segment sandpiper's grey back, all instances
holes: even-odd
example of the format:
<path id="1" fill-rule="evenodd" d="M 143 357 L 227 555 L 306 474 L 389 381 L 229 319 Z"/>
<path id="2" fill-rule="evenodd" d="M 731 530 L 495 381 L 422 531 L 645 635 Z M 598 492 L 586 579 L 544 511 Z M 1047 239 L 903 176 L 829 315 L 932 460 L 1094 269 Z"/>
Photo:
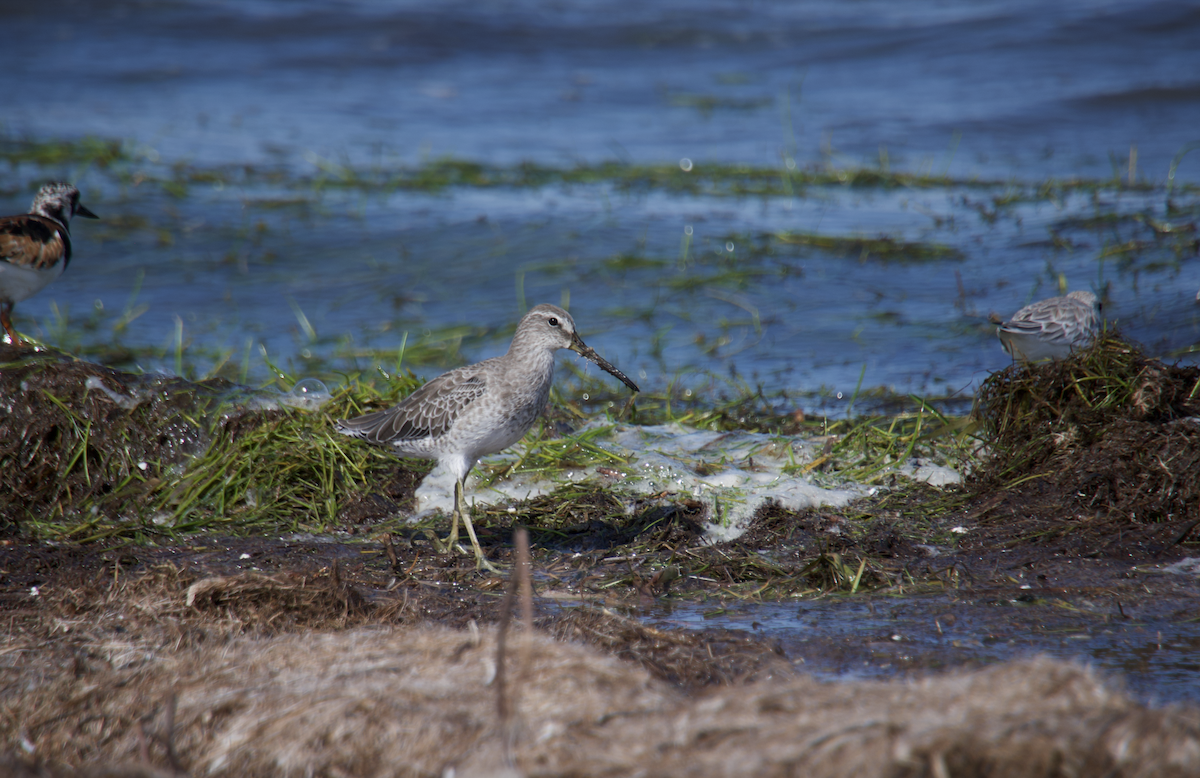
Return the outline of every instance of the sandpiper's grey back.
<path id="1" fill-rule="evenodd" d="M 1090 344 L 1098 332 L 1101 321 L 1099 300 L 1091 291 L 1076 291 L 1064 296 L 1050 298 L 1033 303 L 1021 309 L 1009 320 L 998 326 L 997 333 L 1005 350 L 1018 360 L 1029 361 L 1066 358 L 1073 349 L 1082 348 Z"/>

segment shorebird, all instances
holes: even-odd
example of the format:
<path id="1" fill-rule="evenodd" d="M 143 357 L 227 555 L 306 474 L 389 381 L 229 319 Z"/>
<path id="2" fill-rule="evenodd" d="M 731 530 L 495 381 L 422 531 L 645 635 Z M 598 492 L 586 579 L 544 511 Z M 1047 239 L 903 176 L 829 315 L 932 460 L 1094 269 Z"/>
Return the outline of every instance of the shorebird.
<path id="1" fill-rule="evenodd" d="M 337 420 L 334 425 L 338 432 L 391 448 L 400 455 L 435 459 L 456 477 L 451 531 L 444 545 L 452 549 L 457 542 L 460 517 L 471 540 L 478 568 L 495 569 L 485 558 L 474 531 L 463 497 L 466 477 L 481 456 L 499 452 L 518 442 L 544 411 L 552 384 L 556 351 L 565 347 L 591 360 L 638 393 L 638 386 L 584 343 L 576 331 L 574 321 L 566 311 L 554 305 L 544 304 L 532 308 L 520 321 L 507 354 L 452 370 L 431 380 L 395 407 L 347 420 Z"/>
<path id="2" fill-rule="evenodd" d="M 1026 306 L 997 328 L 997 333 L 1005 350 L 1015 359 L 1028 362 L 1064 358 L 1074 349 L 1086 346 L 1094 339 L 1099 330 L 1101 304 L 1091 291 L 1074 291 L 1065 296 L 1049 298 Z"/>
<path id="3" fill-rule="evenodd" d="M 80 192 L 71 184 L 57 182 L 44 185 L 33 198 L 29 213 L 0 218 L 0 322 L 14 347 L 22 344 L 12 325 L 10 315 L 14 304 L 35 294 L 63 273 L 71 259 L 70 218 L 77 216 L 94 219 L 99 218 L 79 202 Z"/>

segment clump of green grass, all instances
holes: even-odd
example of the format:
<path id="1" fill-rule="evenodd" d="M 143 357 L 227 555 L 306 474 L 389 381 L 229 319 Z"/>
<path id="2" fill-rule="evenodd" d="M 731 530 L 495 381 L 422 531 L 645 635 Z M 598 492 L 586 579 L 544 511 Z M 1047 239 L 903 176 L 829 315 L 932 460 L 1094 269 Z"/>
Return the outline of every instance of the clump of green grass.
<path id="1" fill-rule="evenodd" d="M 377 384 L 350 379 L 319 412 L 286 405 L 258 411 L 266 396 L 218 379 L 196 383 L 160 376 L 137 376 L 43 352 L 5 366 L 0 380 L 14 404 L 0 424 L 0 476 L 3 480 L 0 519 L 38 536 L 91 540 L 113 536 L 138 537 L 215 529 L 231 532 L 263 531 L 326 531 L 346 525 L 345 507 L 372 490 L 383 490 L 398 477 L 412 482 L 429 469 L 424 464 L 406 465 L 386 450 L 361 444 L 333 431 L 332 419 L 392 405 L 422 383 L 410 373 Z"/>
<path id="2" fill-rule="evenodd" d="M 518 460 L 510 464 L 480 467 L 487 475 L 487 483 L 492 483 L 499 478 L 516 473 L 529 473 L 551 475 L 570 469 L 580 469 L 596 465 L 620 466 L 629 464 L 629 459 L 598 444 L 598 440 L 608 437 L 613 429 L 609 426 L 592 427 L 581 432 L 560 437 L 551 433 L 548 425 L 543 424 L 537 432 L 531 434 L 536 436 L 524 447 Z"/>
<path id="3" fill-rule="evenodd" d="M 1005 491 L 1029 501 L 1054 505 L 1056 511 L 1084 510 L 1115 523 L 1172 521 L 1191 510 L 1200 491 L 1193 474 L 1200 463 L 1200 437 L 1191 425 L 1179 425 L 1176 420 L 1200 414 L 1200 367 L 1170 365 L 1151 359 L 1113 333 L 1106 333 L 1088 348 L 1057 362 L 1013 366 L 989 377 L 979 391 L 977 411 L 991 455 L 975 471 L 968 487 L 977 495 Z M 1028 533 L 1057 537 L 1069 532 L 1072 522 L 1051 523 L 1050 528 L 1036 526 Z M 1088 527 L 1088 534 L 1097 534 L 1096 542 L 1104 542 L 1110 524 L 1098 520 Z"/>
<path id="4" fill-rule="evenodd" d="M 368 446 L 335 432 L 331 421 L 392 404 L 421 384 L 411 374 L 387 383 L 382 391 L 372 383 L 351 382 L 336 392 L 319 412 L 290 408 L 230 416 L 219 424 L 205 453 L 188 462 L 178 477 L 163 483 L 156 509 L 170 517 L 165 522 L 173 531 L 186 532 L 228 525 L 244 532 L 258 529 L 320 532 L 342 527 L 342 509 L 355 495 L 391 481 L 406 465 L 383 448 Z M 423 474 L 428 467 L 417 468 Z"/>
<path id="5" fill-rule="evenodd" d="M 836 473 L 838 477 L 865 484 L 878 483 L 895 472 L 895 468 L 914 458 L 918 458 L 958 469 L 966 469 L 973 463 L 978 442 L 973 435 L 974 427 L 968 420 L 944 415 L 922 400 L 913 397 L 917 409 L 886 416 L 873 415 L 823 422 L 823 432 L 827 436 L 825 448 L 813 461 L 789 466 L 785 471 L 798 474 L 821 473 Z"/>
<path id="6" fill-rule="evenodd" d="M 0 418 L 0 523 L 14 525 L 41 535 L 88 539 L 140 528 L 148 498 L 162 481 L 164 470 L 198 452 L 206 445 L 203 415 L 229 387 L 223 382 L 192 384 L 163 377 L 129 376 L 53 353 L 43 352 L 0 367 L 0 394 L 8 398 L 8 412 Z"/>

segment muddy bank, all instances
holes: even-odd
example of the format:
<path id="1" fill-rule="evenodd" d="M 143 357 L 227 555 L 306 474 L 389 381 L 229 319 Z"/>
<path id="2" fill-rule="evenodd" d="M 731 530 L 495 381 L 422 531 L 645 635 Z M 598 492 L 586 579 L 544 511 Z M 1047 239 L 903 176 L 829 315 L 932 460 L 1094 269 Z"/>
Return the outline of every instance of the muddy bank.
<path id="1" fill-rule="evenodd" d="M 1200 606 L 1197 575 L 1161 573 L 1196 556 L 1196 387 L 1200 372 L 1153 363 L 1119 343 L 1107 342 L 1078 360 L 997 374 L 985 387 L 981 428 L 989 453 L 960 487 L 935 488 L 892 477 L 879 492 L 844 509 L 794 512 L 766 506 L 738 540 L 707 544 L 699 503 L 647 501 L 626 512 L 603 486 L 543 497 L 476 517 L 489 557 L 511 565 L 513 525 L 531 528 L 537 639 L 526 651 L 514 717 L 497 719 L 492 638 L 506 577 L 478 573 L 465 556 L 438 553 L 429 538 L 446 527 L 397 521 L 423 471 L 362 446 L 355 462 L 334 451 L 326 416 L 288 407 L 256 408 L 225 385 L 197 386 L 124 374 L 61 357 L 0 354 L 4 414 L 0 421 L 0 475 L 8 488 L 0 553 L 0 611 L 9 625 L 0 648 L 0 746 L 11 770 L 61 770 L 104 762 L 150 773 L 298 775 L 302 764 L 320 774 L 436 775 L 453 766 L 462 774 L 508 765 L 530 774 L 804 774 L 933 775 L 1188 774 L 1200 769 L 1195 708 L 1149 708 L 1120 690 L 1120 679 L 1051 660 L 1010 662 L 974 638 L 922 656 L 888 633 L 859 630 L 840 641 L 826 638 L 814 619 L 811 644 L 785 647 L 759 630 L 673 630 L 644 617 L 674 603 L 737 604 L 937 594 L 929 629 L 969 622 L 978 637 L 1117 622 L 1188 621 Z M 825 658 L 832 666 L 885 661 L 899 680 L 821 685 L 802 673 Z M 216 475 L 244 460 L 247 486 L 237 493 Z M 288 524 L 264 520 L 265 495 L 284 507 Z M 347 408 L 388 399 L 346 393 L 333 399 Z M 333 532 L 307 532 L 319 514 Z"/>
<path id="2" fill-rule="evenodd" d="M 766 599 L 870 591 L 913 594 L 1025 587 L 1021 596 L 1106 590 L 1132 607 L 1146 590 L 1162 597 L 1191 596 L 1194 581 L 1145 573 L 1197 554 L 1200 490 L 1194 474 L 1200 461 L 1200 368 L 1163 365 L 1113 337 L 1060 364 L 1012 367 L 989 378 L 980 393 L 977 456 L 963 485 L 937 488 L 886 475 L 873 495 L 844 508 L 792 511 L 767 504 L 737 540 L 713 544 L 704 537 L 705 507 L 691 498 L 623 501 L 605 483 L 583 484 L 530 500 L 483 510 L 475 517 L 483 546 L 496 562 L 512 562 L 512 527 L 529 527 L 542 597 L 593 595 L 637 602 L 670 596 Z M 138 570 L 167 558 L 193 568 L 223 558 L 209 573 L 224 575 L 247 569 L 294 571 L 311 557 L 326 567 L 341 556 L 373 560 L 373 575 L 409 587 L 447 586 L 488 591 L 498 584 L 457 557 L 440 554 L 430 538 L 446 531 L 442 517 L 411 526 L 405 519 L 429 462 L 397 459 L 379 448 L 349 444 L 332 430 L 330 419 L 386 405 L 416 384 L 396 376 L 384 392 L 356 383 L 338 389 L 317 412 L 218 381 L 199 383 L 121 373 L 58 354 L 0 347 L 0 521 L 12 542 L 36 558 L 75 552 L 39 541 L 86 541 L 82 548 L 129 555 Z M 824 454 L 801 469 L 834 476 L 858 463 L 862 453 L 827 436 Z M 778 434 L 797 431 L 796 413 L 780 417 Z M 337 553 L 321 540 L 366 541 Z M 952 422 L 924 437 L 961 435 Z M 66 558 L 48 567 L 70 571 L 74 562 Z M 94 545 L 107 537 L 123 551 Z M 246 555 L 231 563 L 219 549 Z"/>
<path id="3" fill-rule="evenodd" d="M 958 463 L 969 473 L 964 485 L 938 488 L 912 483 L 896 473 L 874 477 L 883 488 L 848 508 L 793 511 L 766 505 L 737 540 L 711 545 L 704 536 L 705 506 L 691 498 L 623 499 L 604 482 L 575 485 L 543 497 L 487 508 L 476 518 L 487 553 L 501 562 L 511 561 L 511 530 L 519 524 L 530 529 L 541 570 L 566 589 L 600 581 L 650 598 L 672 592 L 747 594 L 766 598 L 823 592 L 955 586 L 963 574 L 979 583 L 1019 559 L 1049 576 L 1071 579 L 1083 558 L 1134 566 L 1174 562 L 1196 550 L 1200 484 L 1194 476 L 1200 459 L 1200 368 L 1163 365 L 1113 337 L 1075 358 L 1051 365 L 1015 366 L 990 377 L 979 394 L 976 457 Z M 0 347 L 0 523 L 14 540 L 120 540 L 172 544 L 190 532 L 290 536 L 330 532 L 396 542 L 387 549 L 394 566 L 421 578 L 425 569 L 466 582 L 477 579 L 436 554 L 430 535 L 445 532 L 442 519 L 410 526 L 415 490 L 431 463 L 396 458 L 380 448 L 350 444 L 332 430 L 331 419 L 386 406 L 418 383 L 411 376 L 386 382 L 384 392 L 357 382 L 337 389 L 320 410 L 293 406 L 286 395 L 263 396 L 220 380 L 193 384 L 176 379 L 127 374 L 57 354 Z M 862 464 L 854 442 L 826 435 L 824 454 L 798 471 L 833 478 Z M 798 414 L 784 413 L 777 422 L 753 418 L 756 429 L 796 435 Z M 939 438 L 962 437 L 953 421 L 922 433 L 935 456 Z M 569 451 L 546 467 L 575 467 Z M 906 462 L 899 446 L 885 471 Z"/>

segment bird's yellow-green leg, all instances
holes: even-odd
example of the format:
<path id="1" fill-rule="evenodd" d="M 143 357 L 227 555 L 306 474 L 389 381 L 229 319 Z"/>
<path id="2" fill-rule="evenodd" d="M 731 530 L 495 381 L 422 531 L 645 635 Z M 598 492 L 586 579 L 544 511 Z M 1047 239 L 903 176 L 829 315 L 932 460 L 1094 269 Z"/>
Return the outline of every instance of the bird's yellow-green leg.
<path id="1" fill-rule="evenodd" d="M 452 518 L 452 527 L 450 535 L 445 540 L 438 543 L 440 552 L 449 553 L 456 547 L 458 540 L 458 526 L 460 516 L 471 541 L 477 564 L 477 569 L 486 569 L 492 572 L 500 571 L 485 558 L 474 531 L 465 501 L 464 493 L 465 487 L 463 481 L 456 480 Z"/>
<path id="2" fill-rule="evenodd" d="M 462 503 L 462 498 L 463 484 L 461 480 L 456 479 L 454 490 L 454 505 L 452 511 L 452 528 L 450 534 L 443 543 L 443 551 L 448 553 L 454 549 L 458 541 L 458 528 L 460 512 L 460 507 Z"/>
<path id="3" fill-rule="evenodd" d="M 457 545 L 458 539 L 458 527 L 460 512 L 460 507 L 462 503 L 462 492 L 463 486 L 461 481 L 456 480 L 454 490 L 454 505 L 452 511 L 452 528 L 450 533 L 444 541 L 438 539 L 435 534 L 430 537 L 438 553 L 452 553 Z"/>
<path id="4" fill-rule="evenodd" d="M 461 514 L 464 525 L 471 541 L 476 559 L 477 569 L 486 569 L 491 572 L 499 573 L 498 569 L 485 558 L 474 531 L 463 493 L 465 485 L 459 485 L 456 489 L 456 510 Z"/>

